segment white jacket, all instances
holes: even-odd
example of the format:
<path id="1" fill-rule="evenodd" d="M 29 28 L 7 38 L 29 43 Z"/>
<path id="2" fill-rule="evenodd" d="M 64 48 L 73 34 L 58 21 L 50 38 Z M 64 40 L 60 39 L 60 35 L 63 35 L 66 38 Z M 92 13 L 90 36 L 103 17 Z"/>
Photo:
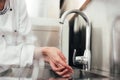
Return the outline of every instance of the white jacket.
<path id="1" fill-rule="evenodd" d="M 30 34 L 31 26 L 29 22 L 29 21 L 26 8 L 25 4 L 25 0 L 10 0 L 10 8 L 5 14 L 1 15 L 0 16 L 0 67 L 1 65 L 3 66 L 14 65 L 12 66 L 16 65 L 15 66 L 23 67 L 31 65 L 33 62 L 34 46 L 34 40 Z M 5 0 L 7 1 L 9 0 Z"/>

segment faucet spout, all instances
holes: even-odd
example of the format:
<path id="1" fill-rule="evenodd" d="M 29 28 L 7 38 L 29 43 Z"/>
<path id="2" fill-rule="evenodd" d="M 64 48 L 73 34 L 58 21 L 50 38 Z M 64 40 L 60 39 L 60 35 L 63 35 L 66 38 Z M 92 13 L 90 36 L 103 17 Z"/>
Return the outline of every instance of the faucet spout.
<path id="1" fill-rule="evenodd" d="M 87 63 L 87 67 L 86 67 L 87 69 L 84 70 L 90 70 L 90 66 L 91 64 L 90 64 L 91 63 L 91 53 L 90 53 L 90 36 L 91 36 L 91 26 L 90 26 L 90 22 L 86 14 L 77 9 L 74 9 L 74 10 L 69 10 L 63 13 L 63 15 L 61 16 L 61 19 L 60 19 L 60 24 L 64 24 L 66 18 L 69 14 L 71 14 L 71 13 L 75 13 L 81 16 L 85 21 L 86 22 L 86 45 L 85 45 L 85 51 L 84 51 L 84 55 L 83 56 L 77 56 L 77 57 L 73 56 L 74 58 L 73 58 L 74 60 L 73 60 L 73 64 L 75 61 L 80 61 L 80 63 L 82 63 L 84 65 L 83 63 L 84 63 L 86 60 L 87 62 L 85 63 L 86 66 L 86 63 Z M 84 57 L 84 58 L 87 58 L 83 60 L 83 58 L 80 57 Z M 81 61 L 84 61 L 84 62 Z M 85 61 L 84 61 L 85 60 Z"/>
<path id="2" fill-rule="evenodd" d="M 69 14 L 74 13 L 81 15 L 89 26 L 90 23 L 89 20 L 85 13 L 84 13 L 77 9 L 73 9 L 75 10 L 69 10 L 65 12 L 64 13 L 61 17 L 60 23 L 63 24 L 64 24 L 64 22 L 66 18 Z"/>

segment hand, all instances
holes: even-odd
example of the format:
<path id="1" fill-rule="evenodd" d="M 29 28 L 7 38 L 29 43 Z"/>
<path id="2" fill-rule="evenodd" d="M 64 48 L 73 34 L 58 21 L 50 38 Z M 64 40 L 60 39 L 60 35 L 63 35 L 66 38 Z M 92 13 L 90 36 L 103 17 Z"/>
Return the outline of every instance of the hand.
<path id="1" fill-rule="evenodd" d="M 42 47 L 41 50 L 42 55 L 43 54 L 45 61 L 49 63 L 53 71 L 54 71 L 59 75 L 63 77 L 70 77 L 73 72 L 72 68 L 67 64 L 66 59 L 63 54 L 58 48 L 52 47 Z M 41 52 L 39 50 L 41 49 L 37 48 L 37 52 Z"/>

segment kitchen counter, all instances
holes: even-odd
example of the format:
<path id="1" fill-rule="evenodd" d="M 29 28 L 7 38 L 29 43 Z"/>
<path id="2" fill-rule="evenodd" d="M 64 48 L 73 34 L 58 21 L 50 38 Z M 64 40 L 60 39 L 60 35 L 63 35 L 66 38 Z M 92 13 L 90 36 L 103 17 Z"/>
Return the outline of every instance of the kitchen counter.
<path id="1" fill-rule="evenodd" d="M 5 72 L 1 73 L 0 76 L 0 80 L 33 80 L 35 79 L 36 80 L 119 80 L 120 78 L 120 74 L 114 75 L 116 74 L 112 75 L 114 74 L 110 74 L 106 72 L 96 70 L 86 71 L 81 70 L 76 68 L 72 68 L 74 69 L 74 74 L 69 79 L 63 78 L 54 73 L 51 69 L 52 68 L 47 67 L 46 68 L 42 69 L 44 68 L 40 68 L 39 73 L 38 75 L 34 73 L 35 74 L 32 74 L 33 72 L 32 73 L 32 68 L 18 69 L 19 68 L 14 69 L 10 69 Z M 34 79 L 31 77 L 33 77 L 33 75 L 34 75 L 38 78 L 36 79 L 34 76 Z"/>

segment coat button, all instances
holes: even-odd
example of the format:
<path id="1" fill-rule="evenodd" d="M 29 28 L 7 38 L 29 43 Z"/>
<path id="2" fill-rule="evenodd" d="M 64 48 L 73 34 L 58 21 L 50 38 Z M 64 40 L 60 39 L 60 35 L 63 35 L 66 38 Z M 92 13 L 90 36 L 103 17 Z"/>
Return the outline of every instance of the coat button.
<path id="1" fill-rule="evenodd" d="M 2 35 L 2 37 L 5 37 L 5 35 Z"/>
<path id="2" fill-rule="evenodd" d="M 17 32 L 17 30 L 14 30 L 14 32 Z"/>
<path id="3" fill-rule="evenodd" d="M 10 8 L 10 11 L 12 11 L 12 8 Z"/>

